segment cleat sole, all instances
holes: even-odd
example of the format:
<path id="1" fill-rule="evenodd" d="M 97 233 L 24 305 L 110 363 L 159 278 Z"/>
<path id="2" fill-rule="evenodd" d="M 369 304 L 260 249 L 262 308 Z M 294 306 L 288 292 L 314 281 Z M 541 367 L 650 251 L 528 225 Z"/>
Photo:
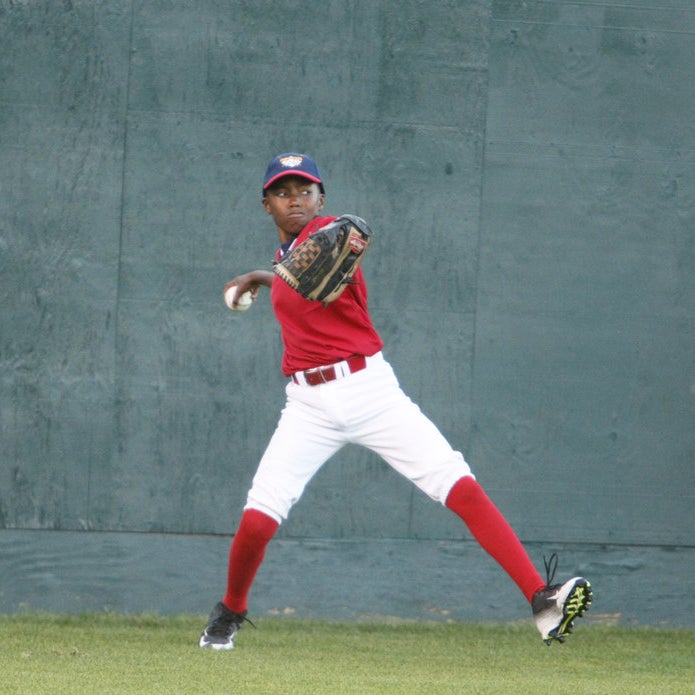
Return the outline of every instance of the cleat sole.
<path id="1" fill-rule="evenodd" d="M 581 618 L 588 609 L 591 603 L 592 597 L 591 587 L 589 581 L 583 580 L 579 580 L 568 596 L 563 606 L 563 619 L 559 626 L 554 630 L 551 636 L 561 642 L 563 642 L 565 637 L 572 633 L 574 627 L 573 622 L 576 618 Z"/>

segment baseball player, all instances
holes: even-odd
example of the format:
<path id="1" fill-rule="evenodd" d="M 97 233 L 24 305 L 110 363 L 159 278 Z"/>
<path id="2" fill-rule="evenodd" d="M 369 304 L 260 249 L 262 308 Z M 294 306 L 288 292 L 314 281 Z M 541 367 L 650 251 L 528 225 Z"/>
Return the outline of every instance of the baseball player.
<path id="1" fill-rule="evenodd" d="M 463 455 L 452 447 L 438 429 L 402 390 L 392 369 L 382 352 L 383 342 L 372 324 L 367 305 L 367 287 L 360 267 L 337 299 L 328 303 L 307 300 L 272 270 L 255 270 L 234 278 L 224 289 L 236 284 L 236 298 L 249 291 L 255 300 L 262 285 L 270 288 L 271 303 L 280 326 L 284 349 L 281 367 L 287 378 L 285 407 L 257 469 L 229 555 L 226 593 L 213 608 L 199 642 L 200 647 L 229 651 L 247 615 L 249 591 L 271 539 L 320 467 L 346 443 L 365 445 L 434 500 L 460 516 L 478 542 L 510 576 L 529 603 L 543 641 L 563 641 L 573 628 L 573 621 L 588 609 L 592 597 L 589 581 L 577 576 L 561 584 L 552 584 L 558 559 L 554 555 L 546 565 L 546 580 L 540 576 L 510 525 L 479 485 Z M 288 153 L 277 156 L 269 163 L 263 182 L 263 206 L 277 228 L 280 244 L 276 262 L 336 218 L 323 215 L 325 188 L 316 162 L 304 153 Z"/>

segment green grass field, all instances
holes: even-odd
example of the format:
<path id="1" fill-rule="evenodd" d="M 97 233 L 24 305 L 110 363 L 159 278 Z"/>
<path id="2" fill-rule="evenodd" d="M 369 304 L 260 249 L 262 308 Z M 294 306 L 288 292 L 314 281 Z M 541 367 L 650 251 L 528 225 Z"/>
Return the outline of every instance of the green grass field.
<path id="1" fill-rule="evenodd" d="M 382 624 L 314 622 L 285 619 L 258 619 L 256 629 L 246 625 L 237 637 L 237 646 L 232 652 L 213 652 L 197 648 L 197 639 L 206 617 L 121 616 L 112 614 L 64 616 L 27 613 L 0 616 L 0 691 L 4 694 L 68 694 L 227 693 L 283 695 L 395 693 L 399 695 L 441 693 L 631 693 L 690 693 L 695 685 L 695 631 L 648 628 L 625 628 L 580 621 L 575 634 L 563 645 L 544 646 L 531 624 L 498 625 L 419 623 Z"/>

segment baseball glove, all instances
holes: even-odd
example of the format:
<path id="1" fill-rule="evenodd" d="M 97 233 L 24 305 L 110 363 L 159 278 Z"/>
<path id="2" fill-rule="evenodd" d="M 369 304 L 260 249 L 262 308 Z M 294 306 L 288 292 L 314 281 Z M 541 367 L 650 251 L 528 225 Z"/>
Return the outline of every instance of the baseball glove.
<path id="1" fill-rule="evenodd" d="M 313 233 L 286 254 L 280 261 L 275 263 L 273 269 L 275 273 L 308 300 L 322 301 L 325 305 L 337 299 L 352 280 L 354 274 L 361 263 L 371 240 L 372 232 L 364 220 L 354 215 L 342 215 L 332 222 Z"/>

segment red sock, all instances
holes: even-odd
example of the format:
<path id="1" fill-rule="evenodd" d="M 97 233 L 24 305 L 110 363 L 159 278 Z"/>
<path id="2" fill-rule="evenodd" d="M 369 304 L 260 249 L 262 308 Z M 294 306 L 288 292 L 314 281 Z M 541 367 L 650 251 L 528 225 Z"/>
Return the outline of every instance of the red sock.
<path id="1" fill-rule="evenodd" d="M 242 613 L 247 610 L 247 600 L 251 586 L 264 557 L 266 548 L 279 526 L 278 522 L 262 512 L 253 509 L 249 509 L 244 512 L 230 548 L 228 570 L 227 588 L 223 603 L 231 610 L 238 613 Z"/>
<path id="2" fill-rule="evenodd" d="M 545 583 L 536 569 L 512 528 L 481 487 L 472 477 L 467 476 L 460 479 L 452 488 L 446 500 L 446 506 L 462 519 L 483 549 L 490 554 L 515 582 L 530 603 L 535 592 L 544 587 Z"/>

